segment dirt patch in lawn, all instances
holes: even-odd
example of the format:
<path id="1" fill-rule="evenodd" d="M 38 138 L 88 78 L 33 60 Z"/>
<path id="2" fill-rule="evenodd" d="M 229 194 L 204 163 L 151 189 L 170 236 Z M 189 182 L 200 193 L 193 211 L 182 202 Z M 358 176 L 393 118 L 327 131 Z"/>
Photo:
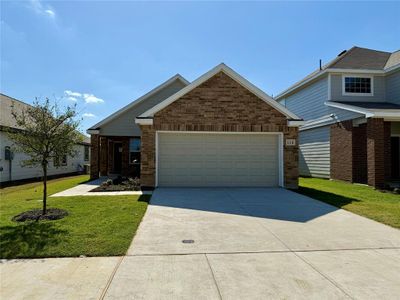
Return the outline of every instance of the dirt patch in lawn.
<path id="1" fill-rule="evenodd" d="M 45 215 L 42 214 L 42 210 L 40 209 L 36 209 L 24 212 L 13 217 L 12 220 L 18 222 L 32 221 L 47 220 L 56 220 L 61 219 L 68 215 L 68 211 L 56 208 L 48 208 Z"/>

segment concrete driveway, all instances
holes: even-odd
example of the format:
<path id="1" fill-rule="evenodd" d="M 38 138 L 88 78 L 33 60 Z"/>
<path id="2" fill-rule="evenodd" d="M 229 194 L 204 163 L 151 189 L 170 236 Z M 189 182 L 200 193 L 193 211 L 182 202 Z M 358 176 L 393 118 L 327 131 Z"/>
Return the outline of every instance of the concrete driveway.
<path id="1" fill-rule="evenodd" d="M 40 271 L 37 263 L 33 284 L 46 286 L 54 294 L 41 292 L 39 299 L 75 298 L 80 296 L 86 299 L 262 299 L 268 298 L 325 299 L 351 298 L 360 299 L 397 299 L 400 292 L 400 231 L 395 229 L 283 189 L 173 189 L 156 189 L 146 214 L 127 254 L 124 258 L 77 258 L 76 269 L 73 273 L 65 266 L 56 267 L 60 262 L 74 259 L 51 259 L 42 261 L 44 271 Z M 15 287 L 14 291 L 4 295 L 19 299 L 26 295 L 27 287 L 20 289 L 15 285 L 32 276 L 25 273 L 22 266 L 14 268 L 13 277 L 2 280 L 2 291 L 10 292 L 10 287 Z M 11 271 L 10 261 L 0 267 Z M 60 278 L 56 284 L 51 278 Z M 62 274 L 69 274 L 64 281 Z M 25 262 L 32 265 L 34 260 Z M 24 262 L 13 262 L 20 265 Z"/>

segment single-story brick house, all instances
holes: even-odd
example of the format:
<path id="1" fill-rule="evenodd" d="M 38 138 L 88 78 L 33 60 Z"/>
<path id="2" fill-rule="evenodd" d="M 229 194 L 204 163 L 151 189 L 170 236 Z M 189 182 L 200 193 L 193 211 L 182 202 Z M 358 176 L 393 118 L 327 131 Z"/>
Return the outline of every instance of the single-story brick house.
<path id="1" fill-rule="evenodd" d="M 298 128 L 303 122 L 297 116 L 224 64 L 220 64 L 191 83 L 178 74 L 150 92 L 87 130 L 92 140 L 91 173 L 92 178 L 109 175 L 113 173 L 140 177 L 142 186 L 150 187 L 165 186 L 249 186 L 253 187 L 276 186 L 291 188 L 298 188 Z"/>

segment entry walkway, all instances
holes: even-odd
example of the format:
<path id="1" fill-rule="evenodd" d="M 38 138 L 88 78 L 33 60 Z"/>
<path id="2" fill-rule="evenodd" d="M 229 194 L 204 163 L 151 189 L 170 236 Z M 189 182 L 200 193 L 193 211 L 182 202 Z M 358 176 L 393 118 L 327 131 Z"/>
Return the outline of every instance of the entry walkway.
<path id="1" fill-rule="evenodd" d="M 49 197 L 58 197 L 81 196 L 108 196 L 129 195 L 133 195 L 152 194 L 152 191 L 118 191 L 96 192 L 89 192 L 99 186 L 101 183 L 107 179 L 107 177 L 101 177 L 101 178 L 78 185 L 74 187 L 52 195 Z"/>

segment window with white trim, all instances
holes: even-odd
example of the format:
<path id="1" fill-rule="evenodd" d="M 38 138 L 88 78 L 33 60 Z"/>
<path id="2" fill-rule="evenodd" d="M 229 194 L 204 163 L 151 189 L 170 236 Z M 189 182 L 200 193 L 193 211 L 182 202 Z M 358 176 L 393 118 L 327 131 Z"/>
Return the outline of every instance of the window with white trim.
<path id="1" fill-rule="evenodd" d="M 372 95 L 373 91 L 373 78 L 371 77 L 359 76 L 344 76 L 343 79 L 343 93 L 346 95 Z"/>

